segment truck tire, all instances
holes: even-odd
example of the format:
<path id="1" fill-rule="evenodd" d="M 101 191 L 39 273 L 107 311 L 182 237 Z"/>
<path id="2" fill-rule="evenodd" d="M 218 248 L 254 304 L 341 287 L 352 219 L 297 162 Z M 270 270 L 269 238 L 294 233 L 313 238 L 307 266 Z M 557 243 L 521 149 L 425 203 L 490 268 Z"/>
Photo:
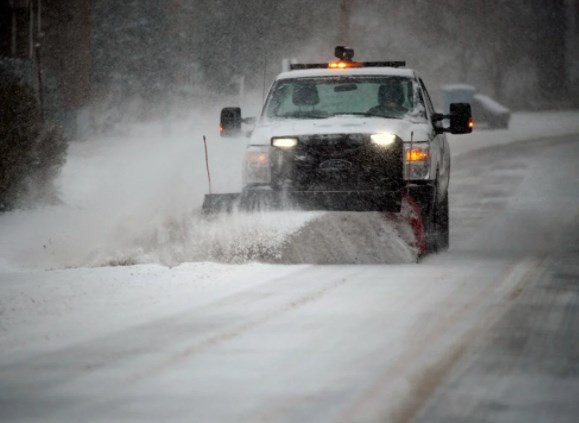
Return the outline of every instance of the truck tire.
<path id="1" fill-rule="evenodd" d="M 436 253 L 438 250 L 438 235 L 436 221 L 436 203 L 435 203 L 425 209 L 425 213 L 423 214 L 423 218 L 425 237 L 425 253 L 428 254 Z"/>
<path id="2" fill-rule="evenodd" d="M 436 215 L 435 220 L 436 220 L 437 238 L 437 252 L 447 251 L 449 247 L 449 205 L 448 192 L 447 192 L 442 202 L 437 205 Z"/>
<path id="3" fill-rule="evenodd" d="M 426 254 L 442 252 L 448 250 L 449 246 L 449 218 L 448 193 L 447 193 L 442 201 L 435 201 L 434 203 L 427 212 L 424 217 L 424 222 L 426 238 Z"/>

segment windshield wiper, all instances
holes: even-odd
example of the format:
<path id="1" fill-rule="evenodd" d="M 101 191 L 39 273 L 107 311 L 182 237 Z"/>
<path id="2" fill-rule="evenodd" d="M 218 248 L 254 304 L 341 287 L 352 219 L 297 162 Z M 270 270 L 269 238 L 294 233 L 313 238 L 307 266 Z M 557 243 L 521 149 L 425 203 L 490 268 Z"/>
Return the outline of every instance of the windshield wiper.
<path id="1" fill-rule="evenodd" d="M 372 117 L 376 117 L 390 119 L 396 119 L 400 117 L 394 116 L 386 116 L 381 114 L 377 114 L 364 112 L 343 112 L 339 113 L 336 113 L 331 116 L 343 116 L 352 115 L 357 116 Z"/>
<path id="2" fill-rule="evenodd" d="M 331 116 L 326 113 L 318 112 L 319 113 L 313 112 L 293 112 L 295 113 L 290 113 L 283 115 L 276 115 L 274 116 L 278 118 L 289 119 L 325 119 Z"/>

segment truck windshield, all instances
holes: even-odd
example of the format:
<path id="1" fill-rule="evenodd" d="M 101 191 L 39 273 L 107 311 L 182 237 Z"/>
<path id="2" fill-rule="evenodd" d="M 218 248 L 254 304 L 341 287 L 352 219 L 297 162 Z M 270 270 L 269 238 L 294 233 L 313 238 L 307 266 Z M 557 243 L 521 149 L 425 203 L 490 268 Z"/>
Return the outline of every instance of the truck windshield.
<path id="1" fill-rule="evenodd" d="M 412 117 L 423 120 L 425 116 L 424 107 L 415 87 L 413 80 L 405 77 L 342 77 L 299 78 L 278 81 L 272 89 L 265 106 L 264 115 L 271 119 L 281 118 L 292 119 L 320 119 L 340 115 L 354 115 L 398 119 Z"/>

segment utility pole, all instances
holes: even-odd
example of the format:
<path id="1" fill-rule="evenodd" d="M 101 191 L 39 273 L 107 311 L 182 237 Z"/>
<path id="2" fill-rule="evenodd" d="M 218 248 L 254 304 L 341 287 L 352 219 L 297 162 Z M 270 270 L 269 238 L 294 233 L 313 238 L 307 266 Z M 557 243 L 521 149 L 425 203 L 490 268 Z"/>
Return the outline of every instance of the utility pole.
<path id="1" fill-rule="evenodd" d="M 551 0 L 545 4 L 543 8 L 541 27 L 538 30 L 540 38 L 541 48 L 537 58 L 538 62 L 538 81 L 541 93 L 549 105 L 554 106 L 559 104 L 561 99 L 565 97 L 568 89 L 568 85 L 565 60 L 566 48 L 565 43 L 566 31 L 565 8 L 566 4 L 566 0 Z"/>
<path id="2" fill-rule="evenodd" d="M 42 34 L 42 0 L 38 0 L 37 3 L 37 32 L 39 35 Z"/>
<path id="3" fill-rule="evenodd" d="M 565 28 L 566 32 L 565 37 L 565 56 L 566 76 L 570 87 L 575 87 L 575 92 L 570 94 L 575 95 L 579 94 L 577 86 L 579 82 L 579 59 L 577 53 L 579 49 L 579 1 L 575 0 L 565 0 L 565 11 L 566 23 Z"/>
<path id="4" fill-rule="evenodd" d="M 33 0 L 9 0 L 8 4 L 11 16 L 10 31 L 10 55 L 13 57 L 18 57 L 23 59 L 27 58 L 33 60 L 34 56 L 34 41 L 33 37 L 34 27 L 34 9 Z"/>
<path id="5" fill-rule="evenodd" d="M 355 0 L 342 0 L 340 7 L 340 25 L 339 44 L 347 46 L 351 43 L 350 35 L 351 13 L 352 7 Z"/>
<path id="6" fill-rule="evenodd" d="M 16 44 L 17 24 L 16 11 L 15 7 L 14 0 L 10 0 L 11 16 L 11 55 L 13 58 L 16 54 Z"/>
<path id="7" fill-rule="evenodd" d="M 37 23 L 35 36 L 34 37 L 33 7 L 33 1 L 30 0 L 30 10 L 31 14 L 30 29 L 31 38 L 33 41 L 33 50 L 36 63 L 36 69 L 38 89 L 38 95 L 41 117 L 43 121 L 45 116 L 44 99 L 43 75 L 42 71 L 41 50 L 43 38 L 42 25 L 42 4 L 41 0 L 37 0 L 36 17 Z"/>
<path id="8" fill-rule="evenodd" d="M 29 23 L 28 34 L 29 42 L 28 55 L 31 60 L 34 58 L 34 6 L 32 0 L 28 0 L 28 17 Z"/>

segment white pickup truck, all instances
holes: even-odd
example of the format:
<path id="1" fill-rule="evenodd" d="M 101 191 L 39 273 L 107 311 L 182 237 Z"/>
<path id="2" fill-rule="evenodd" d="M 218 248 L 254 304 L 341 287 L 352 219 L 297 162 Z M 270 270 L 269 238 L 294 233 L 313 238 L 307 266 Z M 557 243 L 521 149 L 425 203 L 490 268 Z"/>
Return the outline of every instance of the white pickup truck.
<path id="1" fill-rule="evenodd" d="M 337 60 L 321 64 L 295 64 L 290 71 L 279 74 L 271 87 L 259 117 L 250 120 L 254 126 L 248 134 L 250 140 L 245 158 L 243 192 L 237 195 L 207 195 L 203 209 L 211 210 L 223 207 L 225 203 L 236 201 L 242 209 L 277 208 L 295 208 L 311 210 L 374 211 L 399 212 L 404 194 L 410 196 L 420 208 L 425 228 L 428 251 L 448 249 L 448 188 L 450 172 L 450 154 L 445 132 L 460 134 L 472 132 L 473 123 L 469 105 L 461 103 L 451 104 L 449 115 L 436 114 L 424 83 L 414 70 L 404 68 L 404 62 L 353 62 L 353 50 L 343 47 L 336 47 Z M 243 120 L 240 108 L 231 107 L 221 110 L 221 136 L 240 136 Z M 444 127 L 447 118 L 450 126 Z"/>

